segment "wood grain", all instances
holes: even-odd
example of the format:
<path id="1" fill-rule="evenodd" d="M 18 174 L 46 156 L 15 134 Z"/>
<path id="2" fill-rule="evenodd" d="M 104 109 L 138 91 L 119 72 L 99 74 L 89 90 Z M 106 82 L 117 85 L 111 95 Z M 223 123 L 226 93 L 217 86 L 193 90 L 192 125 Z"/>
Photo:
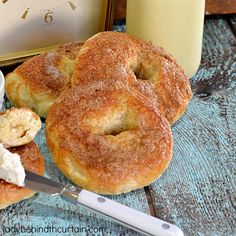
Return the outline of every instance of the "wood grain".
<path id="1" fill-rule="evenodd" d="M 236 38 L 236 14 L 234 15 L 233 15 L 227 18 L 229 25 L 231 29 L 235 36 Z"/>
<path id="2" fill-rule="evenodd" d="M 114 16 L 115 20 L 121 20 L 126 18 L 126 0 L 118 0 L 117 2 L 116 0 L 115 7 L 115 11 Z"/>
<path id="3" fill-rule="evenodd" d="M 185 115 L 172 128 L 174 139 L 174 157 L 168 170 L 161 179 L 150 187 L 151 193 L 155 208 L 158 217 L 176 224 L 182 228 L 186 235 L 236 235 L 236 226 L 236 187 L 235 183 L 236 177 L 236 122 L 236 40 L 226 20 L 222 20 L 218 18 L 211 18 L 206 21 L 204 34 L 203 53 L 201 66 L 196 76 L 192 78 L 191 83 L 194 96 Z"/>
<path id="4" fill-rule="evenodd" d="M 234 0 L 206 0 L 206 14 L 231 14 L 236 13 L 236 1 Z"/>

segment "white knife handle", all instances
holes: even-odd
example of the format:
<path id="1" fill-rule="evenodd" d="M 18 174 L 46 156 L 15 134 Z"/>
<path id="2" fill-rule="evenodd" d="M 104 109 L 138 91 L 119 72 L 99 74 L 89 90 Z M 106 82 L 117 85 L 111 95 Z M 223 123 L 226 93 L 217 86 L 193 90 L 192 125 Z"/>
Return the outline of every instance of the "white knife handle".
<path id="1" fill-rule="evenodd" d="M 128 207 L 111 200 L 103 197 L 91 192 L 82 189 L 78 196 L 77 202 L 81 205 L 92 210 L 110 218 L 119 223 L 143 234 L 149 235 L 162 236 L 183 236 L 183 232 L 176 226 L 168 223 L 159 219 L 143 213 L 134 209 Z"/>

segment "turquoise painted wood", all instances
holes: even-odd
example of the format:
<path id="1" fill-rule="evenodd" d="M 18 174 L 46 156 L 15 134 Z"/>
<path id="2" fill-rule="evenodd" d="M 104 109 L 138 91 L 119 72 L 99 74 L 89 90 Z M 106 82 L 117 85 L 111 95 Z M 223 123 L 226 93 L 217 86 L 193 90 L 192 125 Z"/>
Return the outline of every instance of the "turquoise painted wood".
<path id="1" fill-rule="evenodd" d="M 217 17 L 206 19 L 205 26 L 202 63 L 198 73 L 191 81 L 192 88 L 194 95 L 186 113 L 172 128 L 174 139 L 174 156 L 169 168 L 161 178 L 149 187 L 111 198 L 121 203 L 176 224 L 183 229 L 186 235 L 209 235 L 224 236 L 236 235 L 236 189 L 235 185 L 236 175 L 236 80 L 236 39 L 233 33 L 235 18 L 228 20 Z M 40 192 L 31 199 L 15 204 L 0 212 L 0 235 L 108 235 L 139 235 L 131 231 L 87 210 L 64 201 L 57 197 L 50 197 Z M 64 183 L 69 182 L 55 166 L 51 160 L 45 140 L 44 133 L 45 125 L 37 135 L 36 141 L 45 160 L 46 176 Z M 3 233 L 3 229 L 8 230 L 13 226 L 28 228 L 28 233 Z M 39 231 L 41 227 L 53 233 L 30 233 L 30 230 Z M 71 230 L 66 233 L 54 232 L 58 230 L 67 230 Z M 10 106 L 5 100 L 5 108 Z M 5 73 L 12 69 L 6 68 Z M 72 226 L 74 231 L 72 234 Z M 100 229 L 100 233 L 96 233 Z"/>
<path id="2" fill-rule="evenodd" d="M 204 32 L 203 53 L 201 66 L 197 74 L 191 79 L 192 90 L 194 95 L 186 113 L 172 128 L 174 140 L 174 155 L 170 167 L 161 179 L 150 186 L 150 190 L 156 216 L 176 224 L 183 229 L 186 235 L 227 235 L 236 235 L 236 181 L 236 82 L 236 41 L 235 36 L 232 32 L 227 21 L 217 18 L 211 18 L 206 21 Z"/>

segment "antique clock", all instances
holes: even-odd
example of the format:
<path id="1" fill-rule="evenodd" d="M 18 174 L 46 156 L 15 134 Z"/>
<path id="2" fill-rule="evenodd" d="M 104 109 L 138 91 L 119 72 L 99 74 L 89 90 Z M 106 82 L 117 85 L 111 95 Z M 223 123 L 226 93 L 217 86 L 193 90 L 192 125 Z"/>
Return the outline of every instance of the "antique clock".
<path id="1" fill-rule="evenodd" d="M 8 61 L 15 58 L 24 57 L 28 55 L 32 55 L 44 50 L 46 48 L 71 41 L 83 41 L 99 31 L 103 31 L 105 28 L 107 16 L 112 15 L 107 12 L 111 3 L 109 0 L 1 0 L 0 5 L 1 24 L 0 31 L 0 62 Z"/>

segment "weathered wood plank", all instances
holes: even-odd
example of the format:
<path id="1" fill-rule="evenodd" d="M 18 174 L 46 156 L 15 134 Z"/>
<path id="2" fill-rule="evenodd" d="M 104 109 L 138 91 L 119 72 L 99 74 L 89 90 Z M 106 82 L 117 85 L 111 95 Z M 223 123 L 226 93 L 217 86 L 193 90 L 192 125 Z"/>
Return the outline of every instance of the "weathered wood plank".
<path id="1" fill-rule="evenodd" d="M 186 113 L 172 128 L 174 140 L 174 155 L 170 167 L 160 180 L 153 184 L 150 188 L 157 216 L 163 219 L 174 223 L 180 226 L 187 235 L 236 235 L 236 187 L 235 183 L 236 177 L 236 64 L 236 40 L 226 21 L 218 18 L 208 18 L 205 25 L 202 64 L 197 74 L 191 81 L 194 96 L 190 104 Z"/>
<path id="2" fill-rule="evenodd" d="M 235 36 L 236 38 L 236 14 L 230 16 L 226 19 L 228 19 L 228 23 L 229 23 L 231 29 Z"/>
<path id="3" fill-rule="evenodd" d="M 236 13 L 236 1 L 234 0 L 206 0 L 206 14 L 229 14 Z"/>
<path id="4" fill-rule="evenodd" d="M 122 20 L 126 18 L 126 0 L 118 0 L 120 1 L 116 1 L 115 6 L 114 19 L 117 20 Z"/>

